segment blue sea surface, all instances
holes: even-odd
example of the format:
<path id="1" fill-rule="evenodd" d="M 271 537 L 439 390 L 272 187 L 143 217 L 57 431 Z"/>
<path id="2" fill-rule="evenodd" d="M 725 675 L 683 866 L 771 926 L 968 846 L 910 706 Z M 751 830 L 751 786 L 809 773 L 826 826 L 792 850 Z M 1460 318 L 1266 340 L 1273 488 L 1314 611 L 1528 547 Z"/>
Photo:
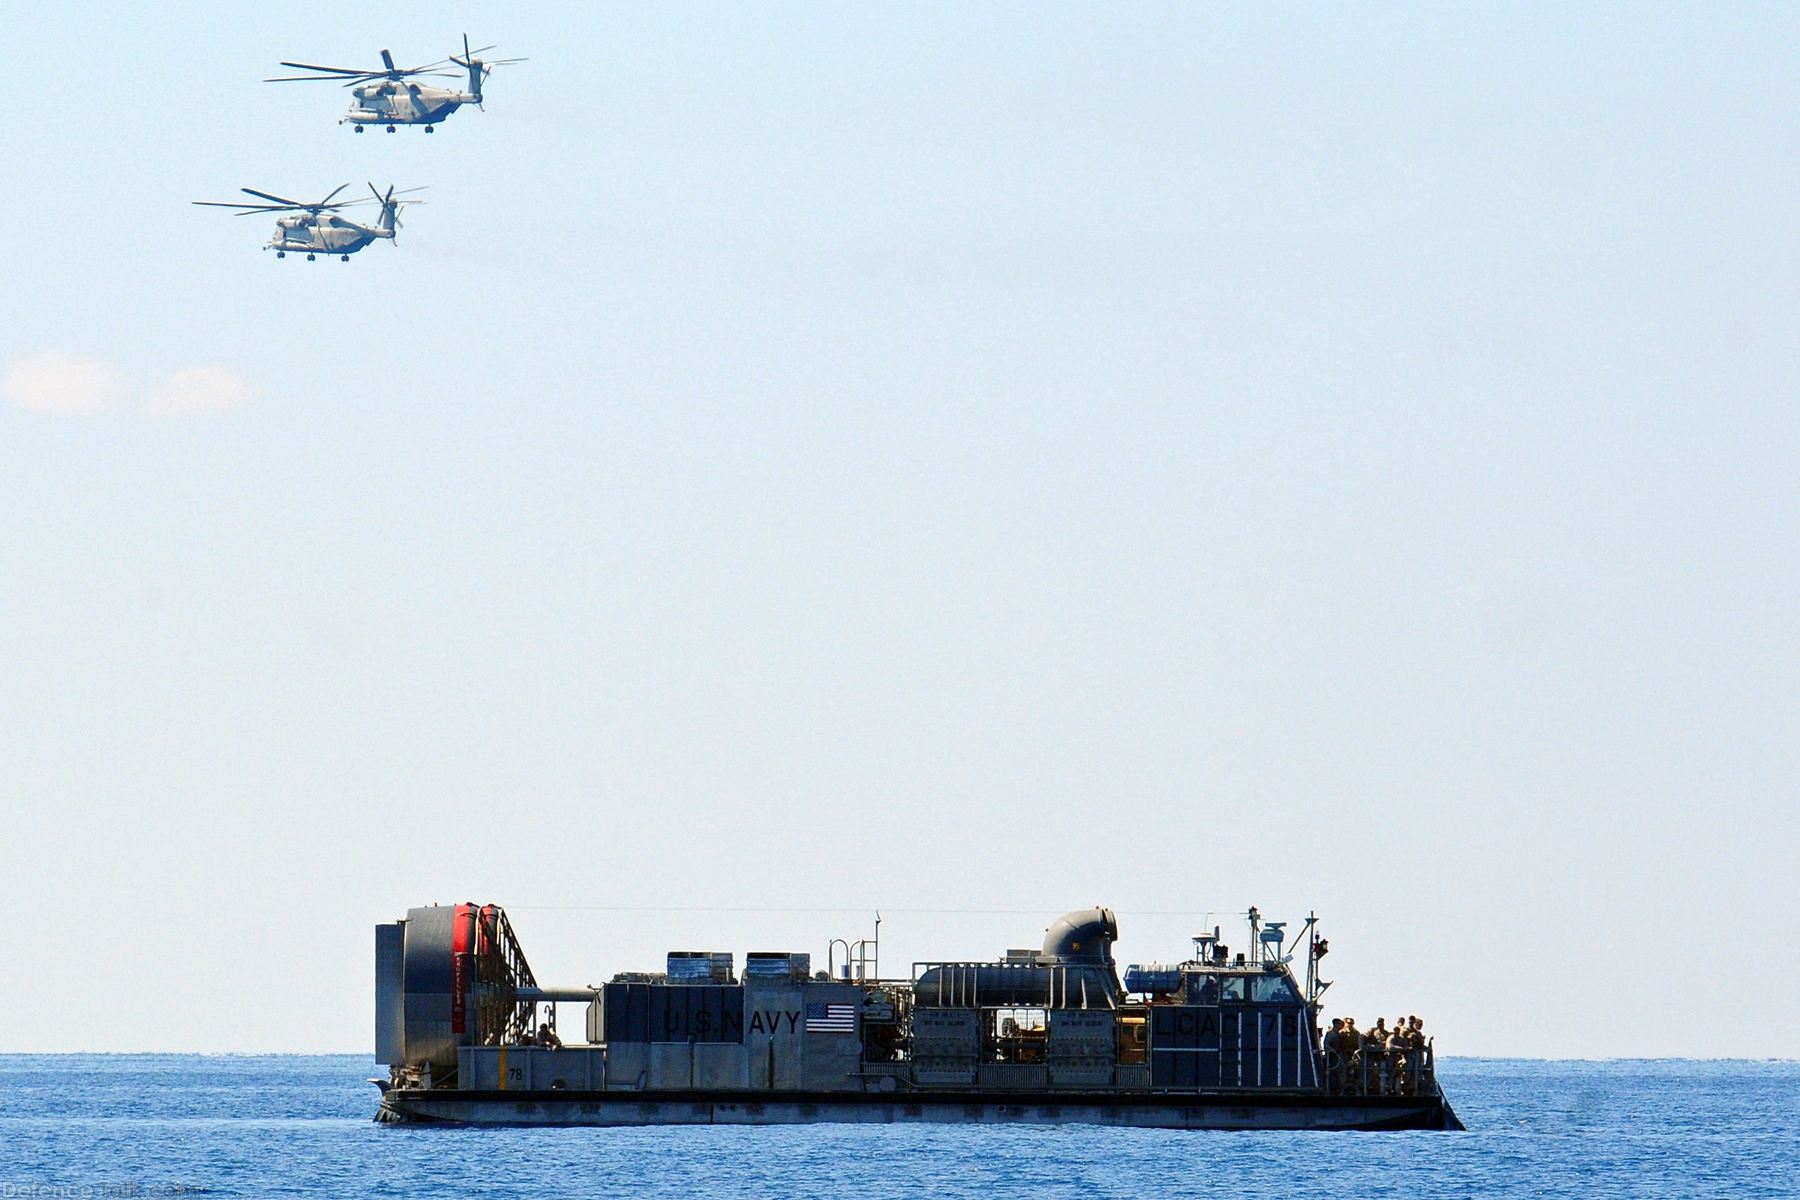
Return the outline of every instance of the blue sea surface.
<path id="1" fill-rule="evenodd" d="M 1083 1126 L 917 1126 L 672 1127 L 651 1129 L 458 1129 L 377 1125 L 373 1062 L 361 1056 L 0 1055 L 0 1197 L 55 1196 L 584 1197 L 588 1196 L 961 1197 L 1007 1196 L 1128 1197 L 1789 1197 L 1800 1196 L 1800 1062 L 1442 1060 L 1439 1075 L 1468 1133 L 1248 1133 L 1147 1131 Z"/>

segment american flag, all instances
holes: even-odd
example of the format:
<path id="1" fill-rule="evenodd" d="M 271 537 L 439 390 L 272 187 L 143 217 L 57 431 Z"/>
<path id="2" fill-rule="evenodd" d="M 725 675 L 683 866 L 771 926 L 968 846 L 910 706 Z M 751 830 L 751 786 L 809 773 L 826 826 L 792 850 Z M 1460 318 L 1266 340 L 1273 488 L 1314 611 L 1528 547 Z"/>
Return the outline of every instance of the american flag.
<path id="1" fill-rule="evenodd" d="M 855 1033 L 856 1007 L 850 1004 L 826 1003 L 807 1003 L 806 1008 L 805 1030 L 810 1033 Z"/>

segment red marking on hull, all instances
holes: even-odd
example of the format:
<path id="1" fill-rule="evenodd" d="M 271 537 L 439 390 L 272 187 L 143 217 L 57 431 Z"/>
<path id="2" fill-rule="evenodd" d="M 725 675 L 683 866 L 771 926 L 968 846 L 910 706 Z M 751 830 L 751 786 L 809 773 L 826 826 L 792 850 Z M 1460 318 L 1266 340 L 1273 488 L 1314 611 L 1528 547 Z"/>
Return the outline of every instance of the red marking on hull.
<path id="1" fill-rule="evenodd" d="M 471 934 L 476 923 L 473 905 L 461 904 L 456 906 L 453 922 L 452 967 L 452 1033 L 459 1034 L 467 1033 L 467 1001 L 470 983 Z"/>

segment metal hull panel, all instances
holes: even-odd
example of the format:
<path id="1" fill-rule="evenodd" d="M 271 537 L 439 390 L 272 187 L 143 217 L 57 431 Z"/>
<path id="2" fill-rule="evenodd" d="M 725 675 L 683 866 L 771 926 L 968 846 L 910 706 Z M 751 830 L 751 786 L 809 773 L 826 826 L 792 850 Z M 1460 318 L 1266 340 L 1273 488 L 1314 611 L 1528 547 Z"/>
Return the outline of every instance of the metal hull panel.
<path id="1" fill-rule="evenodd" d="M 379 1119 L 390 1122 L 525 1126 L 767 1125 L 825 1123 L 1020 1124 L 1036 1125 L 1085 1124 L 1188 1130 L 1438 1130 L 1462 1128 L 1448 1104 L 1436 1097 L 1338 1097 L 1300 1093 L 1247 1096 L 1022 1094 L 1000 1098 L 988 1093 L 935 1093 L 928 1095 L 817 1093 L 770 1094 L 761 1098 L 702 1092 L 666 1093 L 464 1091 L 388 1091 Z"/>

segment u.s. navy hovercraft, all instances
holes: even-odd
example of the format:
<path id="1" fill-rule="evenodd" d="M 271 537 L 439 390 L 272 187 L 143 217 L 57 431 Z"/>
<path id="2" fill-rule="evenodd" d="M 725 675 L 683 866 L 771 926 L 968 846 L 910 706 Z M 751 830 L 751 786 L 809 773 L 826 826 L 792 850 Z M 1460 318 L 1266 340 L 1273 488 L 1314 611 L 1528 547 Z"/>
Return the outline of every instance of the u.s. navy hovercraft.
<path id="1" fill-rule="evenodd" d="M 1319 961 L 1328 947 L 1310 916 L 1295 936 L 1249 909 L 1249 950 L 1232 954 L 1215 928 L 1194 938 L 1192 955 L 1178 964 L 1115 967 L 1116 917 L 1105 907 L 1072 912 L 1050 925 L 1040 950 L 1009 950 L 993 961 L 915 962 L 907 979 L 882 977 L 878 939 L 832 942 L 825 970 L 814 972 L 810 953 L 749 952 L 739 974 L 733 953 L 672 951 L 662 972 L 623 972 L 599 986 L 551 987 L 537 982 L 503 909 L 489 904 L 412 908 L 404 920 L 376 926 L 376 1059 L 387 1066 L 379 1121 L 514 1125 L 779 1124 L 825 1122 L 1080 1123 L 1183 1129 L 1448 1130 L 1462 1128 L 1437 1082 L 1434 1045 L 1416 1030 L 1389 1038 L 1321 1036 Z M 585 1036 L 565 1041 L 554 1029 L 558 1003 L 586 1006 Z"/>

